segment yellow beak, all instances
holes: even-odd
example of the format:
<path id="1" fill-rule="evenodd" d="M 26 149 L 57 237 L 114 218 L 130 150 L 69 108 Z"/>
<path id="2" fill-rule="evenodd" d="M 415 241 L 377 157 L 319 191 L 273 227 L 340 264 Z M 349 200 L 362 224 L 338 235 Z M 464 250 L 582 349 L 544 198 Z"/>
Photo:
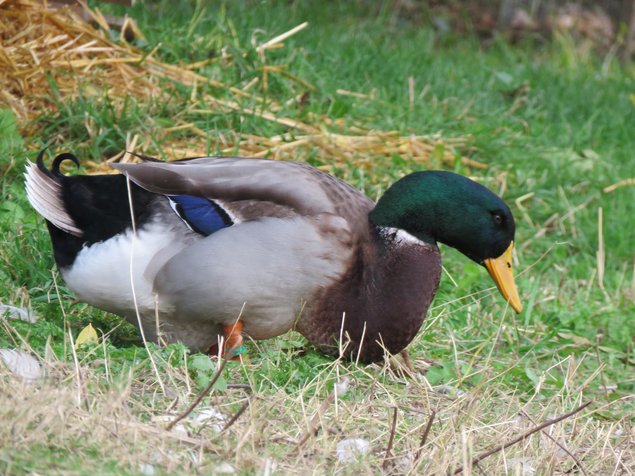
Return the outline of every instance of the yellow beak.
<path id="1" fill-rule="evenodd" d="M 522 306 L 515 283 L 512 268 L 512 251 L 515 243 L 512 241 L 509 246 L 501 256 L 484 260 L 484 264 L 495 282 L 500 292 L 504 298 L 518 314 L 522 311 Z"/>

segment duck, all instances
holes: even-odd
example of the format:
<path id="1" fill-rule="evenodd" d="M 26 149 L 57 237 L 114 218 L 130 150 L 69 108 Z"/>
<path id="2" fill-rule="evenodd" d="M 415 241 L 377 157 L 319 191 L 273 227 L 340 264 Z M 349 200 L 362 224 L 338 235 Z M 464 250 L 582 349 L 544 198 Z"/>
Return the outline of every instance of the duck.
<path id="1" fill-rule="evenodd" d="M 295 330 L 325 354 L 354 357 L 358 362 L 371 363 L 404 350 L 417 335 L 439 285 L 442 267 L 439 243 L 449 246 L 486 268 L 505 301 L 519 314 L 522 308 L 511 267 L 516 225 L 510 209 L 499 196 L 475 181 L 450 171 L 426 170 L 412 173 L 395 181 L 375 203 L 356 188 L 306 163 L 235 157 L 199 157 L 166 162 L 142 156 L 139 163 L 112 163 L 119 174 L 91 175 L 65 175 L 59 168 L 67 160 L 80 167 L 80 159 L 68 152 L 57 155 L 48 169 L 41 151 L 35 163 L 28 161 L 25 173 L 26 192 L 31 205 L 46 221 L 56 264 L 66 284 L 79 300 L 124 318 L 136 326 L 145 340 L 162 343 L 181 342 L 194 352 L 207 352 L 219 343 L 239 355 L 244 349 L 244 339 L 264 340 Z"/>

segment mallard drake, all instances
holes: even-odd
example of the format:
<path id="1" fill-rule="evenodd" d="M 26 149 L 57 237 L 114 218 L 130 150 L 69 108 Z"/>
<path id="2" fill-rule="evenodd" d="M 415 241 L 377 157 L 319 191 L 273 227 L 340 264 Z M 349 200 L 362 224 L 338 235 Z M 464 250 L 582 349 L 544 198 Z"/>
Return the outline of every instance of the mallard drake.
<path id="1" fill-rule="evenodd" d="M 418 332 L 437 289 L 441 272 L 441 260 L 437 242 L 445 243 L 487 268 L 506 301 L 519 313 L 521 306 L 512 272 L 515 222 L 508 206 L 487 188 L 462 176 L 444 171 L 413 172 L 392 185 L 376 204 L 348 184 L 306 164 L 260 159 L 202 157 L 167 163 L 145 158 L 144 162 L 112 164 L 122 175 L 67 176 L 60 172 L 60 164 L 68 159 L 79 166 L 78 158 L 68 153 L 58 155 L 47 170 L 41 152 L 36 163 L 27 164 L 26 189 L 31 204 L 47 221 L 56 263 L 67 285 L 80 300 L 123 317 L 140 327 L 148 340 L 180 341 L 195 351 L 207 351 L 220 335 L 234 347 L 240 346 L 243 333 L 253 339 L 267 339 L 295 329 L 325 353 L 336 354 L 342 350 L 368 363 L 382 358 L 385 350 L 394 354 L 405 348 Z"/>

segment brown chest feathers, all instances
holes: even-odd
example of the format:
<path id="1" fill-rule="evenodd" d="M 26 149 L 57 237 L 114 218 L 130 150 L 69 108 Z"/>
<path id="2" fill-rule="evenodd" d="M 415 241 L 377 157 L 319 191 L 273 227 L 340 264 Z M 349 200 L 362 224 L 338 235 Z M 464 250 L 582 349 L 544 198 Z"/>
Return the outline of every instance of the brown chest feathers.
<path id="1" fill-rule="evenodd" d="M 353 261 L 341 280 L 321 291 L 314 297 L 313 304 L 302 314 L 296 329 L 323 352 L 333 355 L 339 355 L 341 346 L 344 355 L 366 363 L 381 360 L 384 354 L 384 349 L 393 354 L 401 351 L 411 342 L 420 328 L 430 304 L 438 287 L 441 269 L 440 253 L 436 246 L 418 241 L 403 232 L 391 231 L 382 231 L 369 243 L 359 245 Z"/>

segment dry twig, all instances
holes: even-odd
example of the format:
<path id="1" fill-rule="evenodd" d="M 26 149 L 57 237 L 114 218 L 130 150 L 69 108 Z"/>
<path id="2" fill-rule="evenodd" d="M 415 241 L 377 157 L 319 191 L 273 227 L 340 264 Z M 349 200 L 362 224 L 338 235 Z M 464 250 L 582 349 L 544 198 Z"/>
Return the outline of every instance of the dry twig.
<path id="1" fill-rule="evenodd" d="M 209 393 L 212 389 L 215 384 L 220 377 L 224 369 L 231 358 L 231 352 L 227 352 L 223 358 L 220 366 L 211 380 L 205 389 L 199 393 L 199 394 L 192 404 L 182 413 L 176 417 L 173 421 L 168 424 L 166 428 L 169 431 L 179 422 L 188 416 L 200 403 Z"/>
<path id="2" fill-rule="evenodd" d="M 392 447 L 393 447 L 396 428 L 398 413 L 398 407 L 395 406 L 393 409 L 393 414 L 392 423 L 389 440 L 386 450 L 382 467 L 384 471 L 387 469 L 391 456 Z"/>
<path id="3" fill-rule="evenodd" d="M 630 186 L 635 185 L 635 178 L 626 178 L 628 179 L 623 179 L 611 185 L 607 186 L 603 189 L 603 193 L 609 193 L 613 192 L 617 189 L 626 186 Z M 635 12 L 635 7 L 634 10 Z"/>
<path id="4" fill-rule="evenodd" d="M 415 463 L 420 459 L 422 452 L 423 448 L 427 441 L 428 436 L 430 432 L 432 424 L 436 416 L 436 412 L 432 409 L 430 416 L 422 434 L 418 449 L 415 455 L 414 459 Z"/>
<path id="5" fill-rule="evenodd" d="M 328 408 L 333 402 L 337 395 L 337 389 L 338 385 L 346 385 L 349 379 L 345 378 L 338 384 L 336 384 L 334 388 L 324 401 L 323 401 L 318 410 L 311 420 L 307 429 L 298 441 L 296 447 L 296 451 L 300 451 L 301 448 L 304 444 L 315 432 L 321 418 Z"/>
<path id="6" fill-rule="evenodd" d="M 588 474 L 580 460 L 570 451 L 568 450 L 566 446 L 560 443 L 553 437 L 548 433 L 542 430 L 540 432 L 552 441 L 562 450 L 566 453 L 572 458 L 579 469 L 585 476 L 588 476 Z M 524 416 L 534 424 L 535 422 L 525 411 L 521 410 L 522 415 Z"/>
<path id="7" fill-rule="evenodd" d="M 472 459 L 471 464 L 475 465 L 484 459 L 527 438 L 531 435 L 545 428 L 568 418 L 579 412 L 590 405 L 593 401 L 592 399 L 576 408 L 574 410 L 554 419 L 548 420 L 513 439 L 490 450 L 481 453 Z M 452 473 L 454 475 L 462 473 L 465 469 L 462 465 Z"/>
<path id="8" fill-rule="evenodd" d="M 247 409 L 250 406 L 251 402 L 251 396 L 249 396 L 245 402 L 234 415 L 230 418 L 222 429 L 221 432 L 222 433 L 229 429 Z"/>

